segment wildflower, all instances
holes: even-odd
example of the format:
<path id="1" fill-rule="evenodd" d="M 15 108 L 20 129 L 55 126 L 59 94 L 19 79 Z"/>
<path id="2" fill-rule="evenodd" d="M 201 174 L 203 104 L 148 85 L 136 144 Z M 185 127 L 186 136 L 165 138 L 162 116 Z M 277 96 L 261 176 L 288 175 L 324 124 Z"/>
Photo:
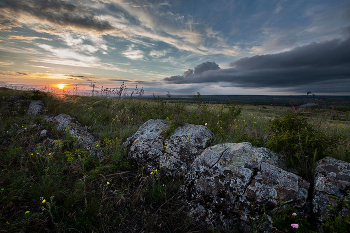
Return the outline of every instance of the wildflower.
<path id="1" fill-rule="evenodd" d="M 42 203 L 45 203 L 47 201 L 44 199 L 43 198 Z"/>
<path id="2" fill-rule="evenodd" d="M 205 127 L 207 124 L 208 123 L 205 123 Z"/>
<path id="3" fill-rule="evenodd" d="M 293 212 L 292 216 L 296 216 L 298 214 L 294 213 Z"/>
<path id="4" fill-rule="evenodd" d="M 107 182 L 107 185 L 111 184 L 109 183 L 111 182 Z"/>
<path id="5" fill-rule="evenodd" d="M 154 173 L 152 172 L 149 174 L 152 175 Z"/>
<path id="6" fill-rule="evenodd" d="M 297 225 L 299 224 L 291 224 L 291 227 L 296 228 L 300 227 Z"/>
<path id="7" fill-rule="evenodd" d="M 157 172 L 157 169 L 155 169 L 155 172 Z"/>
<path id="8" fill-rule="evenodd" d="M 25 214 L 29 214 L 30 212 L 31 211 L 26 211 Z"/>
<path id="9" fill-rule="evenodd" d="M 165 186 L 163 183 L 163 188 Z"/>
<path id="10" fill-rule="evenodd" d="M 167 150 L 169 148 L 166 146 L 164 146 L 165 150 Z"/>

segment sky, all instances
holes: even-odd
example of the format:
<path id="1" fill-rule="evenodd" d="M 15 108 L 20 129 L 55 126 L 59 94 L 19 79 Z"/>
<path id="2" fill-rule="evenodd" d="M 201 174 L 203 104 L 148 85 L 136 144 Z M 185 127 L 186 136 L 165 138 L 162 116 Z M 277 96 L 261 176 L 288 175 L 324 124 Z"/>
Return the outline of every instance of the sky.
<path id="1" fill-rule="evenodd" d="M 203 95 L 303 95 L 308 92 L 324 95 L 350 95 L 350 5 L 349 0 L 96 0 L 0 0 L 0 86 L 10 85 L 36 88 L 53 87 L 57 84 L 66 84 L 67 89 L 77 87 L 81 90 L 91 90 L 93 85 L 97 88 L 119 88 L 123 82 L 129 90 L 143 87 L 146 94 L 195 94 L 199 92 Z"/>

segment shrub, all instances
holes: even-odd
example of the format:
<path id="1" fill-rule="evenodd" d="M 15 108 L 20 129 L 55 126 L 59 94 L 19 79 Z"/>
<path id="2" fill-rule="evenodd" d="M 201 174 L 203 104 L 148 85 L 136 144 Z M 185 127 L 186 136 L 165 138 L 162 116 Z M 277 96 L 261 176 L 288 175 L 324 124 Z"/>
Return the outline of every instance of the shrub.
<path id="1" fill-rule="evenodd" d="M 350 196 L 341 199 L 335 196 L 331 196 L 336 199 L 337 199 L 337 204 L 335 205 L 329 204 L 331 205 L 327 205 L 327 209 L 331 212 L 330 213 L 326 219 L 322 222 L 322 230 L 325 232 L 347 232 L 350 226 Z"/>
<path id="2" fill-rule="evenodd" d="M 322 132 L 314 129 L 312 125 L 308 124 L 306 118 L 297 115 L 291 111 L 287 111 L 284 116 L 274 119 L 269 123 L 267 131 L 270 138 L 267 142 L 266 146 L 275 152 L 285 154 L 288 158 L 285 165 L 296 168 L 304 178 L 311 180 L 313 171 L 314 162 L 326 156 L 330 149 L 334 148 L 340 140 L 339 136 L 328 137 Z"/>

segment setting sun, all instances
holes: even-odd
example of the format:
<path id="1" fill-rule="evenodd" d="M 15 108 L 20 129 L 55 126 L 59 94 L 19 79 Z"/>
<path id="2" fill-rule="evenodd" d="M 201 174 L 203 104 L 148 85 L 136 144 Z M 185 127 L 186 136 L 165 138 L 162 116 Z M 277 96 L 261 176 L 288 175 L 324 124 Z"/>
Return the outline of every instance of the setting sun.
<path id="1" fill-rule="evenodd" d="M 63 89 L 65 86 L 65 84 L 57 84 L 57 86 L 59 89 Z"/>

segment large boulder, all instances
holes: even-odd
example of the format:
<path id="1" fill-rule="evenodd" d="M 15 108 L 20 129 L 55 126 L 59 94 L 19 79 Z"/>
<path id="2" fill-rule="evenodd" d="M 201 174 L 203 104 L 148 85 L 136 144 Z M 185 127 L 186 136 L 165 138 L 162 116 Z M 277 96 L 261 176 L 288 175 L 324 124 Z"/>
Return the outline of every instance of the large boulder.
<path id="1" fill-rule="evenodd" d="M 314 190 L 312 202 L 313 204 L 313 212 L 317 220 L 321 222 L 328 216 L 332 214 L 327 208 L 327 205 L 332 205 L 336 206 L 338 204 L 338 200 L 335 197 L 342 199 L 345 197 L 350 196 L 350 163 L 338 160 L 330 157 L 327 157 L 317 162 L 315 171 L 314 186 Z M 346 209 L 342 213 L 349 214 Z"/>
<path id="2" fill-rule="evenodd" d="M 205 126 L 201 125 L 186 124 L 183 126 L 177 128 L 169 137 L 165 137 L 165 132 L 172 122 L 158 119 L 158 120 L 151 119 L 143 124 L 135 134 L 128 138 L 124 144 L 128 149 L 128 158 L 136 161 L 147 172 L 158 170 L 167 175 L 181 175 L 187 172 L 188 168 L 193 161 L 210 143 L 213 139 L 213 135 L 209 129 Z"/>
<path id="3" fill-rule="evenodd" d="M 82 148 L 88 149 L 86 148 L 94 149 L 95 145 L 95 139 L 93 135 L 77 121 L 77 119 L 66 114 L 60 114 L 54 117 L 46 117 L 46 122 L 50 122 L 55 124 L 58 130 L 60 130 L 64 131 L 77 138 L 77 141 L 84 147 Z"/>
<path id="4" fill-rule="evenodd" d="M 44 103 L 40 100 L 32 100 L 30 103 L 29 107 L 27 111 L 28 114 L 31 115 L 39 115 L 44 113 L 46 109 Z"/>
<path id="5" fill-rule="evenodd" d="M 232 231 L 237 223 L 245 227 L 240 230 L 242 232 L 250 232 L 252 223 L 251 220 L 258 211 L 264 207 L 267 213 L 275 207 L 277 199 L 282 199 L 296 207 L 301 208 L 305 205 L 308 194 L 309 183 L 298 176 L 284 170 L 279 167 L 279 156 L 268 149 L 254 147 L 249 143 L 225 143 L 205 149 L 202 154 L 195 159 L 185 178 L 185 183 L 181 188 L 184 199 L 190 209 L 190 214 L 198 220 L 203 221 L 219 230 Z M 266 223 L 265 230 L 271 232 L 276 231 L 269 222 Z M 267 216 L 270 220 L 272 216 Z"/>
<path id="6" fill-rule="evenodd" d="M 188 170 L 195 158 L 210 144 L 213 139 L 213 133 L 205 126 L 201 125 L 185 124 L 185 125 L 177 128 L 164 142 L 165 152 L 159 157 L 160 163 L 160 170 L 165 171 L 167 175 L 175 175 L 180 176 L 187 173 Z"/>
<path id="7" fill-rule="evenodd" d="M 157 119 L 158 120 L 151 119 L 146 122 L 139 128 L 137 132 L 127 139 L 124 144 L 128 149 L 128 158 L 134 160 L 142 167 L 147 171 L 152 171 L 159 168 L 159 157 L 163 154 L 165 150 L 164 145 L 164 132 L 171 123 L 168 121 Z"/>

